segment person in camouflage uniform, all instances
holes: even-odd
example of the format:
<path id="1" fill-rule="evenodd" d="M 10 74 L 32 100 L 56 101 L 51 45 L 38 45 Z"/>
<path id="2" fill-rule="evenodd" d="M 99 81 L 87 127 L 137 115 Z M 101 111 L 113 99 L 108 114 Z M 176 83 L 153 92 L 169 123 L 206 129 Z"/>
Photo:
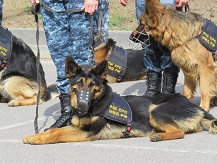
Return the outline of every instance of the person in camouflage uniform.
<path id="1" fill-rule="evenodd" d="M 2 15 L 3 7 L 3 0 L 0 0 L 0 25 L 2 25 L 2 21 L 3 13 Z"/>
<path id="2" fill-rule="evenodd" d="M 70 120 L 72 115 L 71 100 L 69 93 L 69 88 L 70 84 L 68 79 L 65 74 L 65 60 L 67 56 L 70 56 L 80 65 L 94 64 L 93 57 L 93 51 L 89 51 L 90 33 L 91 31 L 94 39 L 97 33 L 97 31 L 99 14 L 101 3 L 96 0 L 42 0 L 42 3 L 51 9 L 55 11 L 62 11 L 70 9 L 83 9 L 83 11 L 74 13 L 70 12 L 59 13 L 55 12 L 51 12 L 47 10 L 42 5 L 41 9 L 42 19 L 44 27 L 46 38 L 47 43 L 50 53 L 52 59 L 56 67 L 57 73 L 57 77 L 56 84 L 57 88 L 60 93 L 59 97 L 61 106 L 61 114 L 57 121 L 47 129 L 63 127 L 70 124 Z M 93 30 L 89 30 L 93 19 Z M 34 3 L 34 0 L 30 0 L 31 3 Z"/>
<path id="3" fill-rule="evenodd" d="M 46 36 L 47 44 L 53 61 L 56 67 L 57 71 L 57 77 L 56 84 L 57 88 L 60 93 L 59 97 L 61 106 L 61 115 L 54 124 L 47 129 L 63 127 L 70 124 L 70 119 L 72 115 L 71 100 L 69 93 L 69 79 L 66 78 L 65 71 L 65 62 L 66 56 L 71 56 L 79 64 L 94 64 L 93 57 L 93 51 L 89 51 L 89 43 L 90 29 L 92 18 L 94 23 L 93 28 L 93 38 L 95 39 L 98 33 L 99 17 L 100 9 L 102 12 L 102 17 L 100 25 L 100 29 L 104 40 L 108 38 L 108 25 L 109 19 L 108 10 L 109 0 L 42 0 L 42 3 L 49 7 L 51 9 L 55 11 L 61 11 L 71 9 L 83 9 L 83 12 L 73 13 L 60 13 L 47 11 L 42 5 L 41 11 L 44 28 Z M 126 4 L 126 0 L 118 0 L 122 5 Z M 30 0 L 32 4 L 36 1 L 36 2 L 40 0 Z"/>
<path id="4" fill-rule="evenodd" d="M 144 63 L 146 67 L 147 71 L 147 83 L 146 81 L 147 88 L 145 94 L 147 96 L 151 96 L 158 93 L 175 93 L 175 88 L 177 81 L 179 71 L 180 71 L 178 67 L 172 62 L 170 53 L 168 49 L 157 42 L 153 40 L 151 40 L 151 45 L 144 49 Z M 181 8 L 187 4 L 189 0 L 160 0 L 164 5 L 169 6 L 175 6 L 176 4 L 176 8 L 177 10 L 181 10 L 183 9 Z M 141 15 L 145 10 L 145 4 L 144 0 L 137 0 L 135 1 L 136 11 L 136 15 L 138 23 L 140 23 L 140 19 L 139 19 Z M 163 79 L 162 90 L 161 87 L 162 77 Z"/>

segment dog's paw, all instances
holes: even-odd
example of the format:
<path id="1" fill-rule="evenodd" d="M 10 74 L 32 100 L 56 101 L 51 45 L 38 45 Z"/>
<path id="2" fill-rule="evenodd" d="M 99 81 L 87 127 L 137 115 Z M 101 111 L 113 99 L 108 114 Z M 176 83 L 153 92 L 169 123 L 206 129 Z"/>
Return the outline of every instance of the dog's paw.
<path id="1" fill-rule="evenodd" d="M 150 137 L 151 141 L 155 142 L 160 141 L 162 141 L 162 139 L 160 135 L 156 134 L 151 134 Z"/>
<path id="2" fill-rule="evenodd" d="M 23 140 L 24 145 L 25 144 L 29 144 L 34 145 L 44 144 L 39 136 L 27 136 L 29 137 L 25 137 Z"/>
<path id="3" fill-rule="evenodd" d="M 12 101 L 8 102 L 8 106 L 10 107 L 14 107 L 19 106 L 19 104 L 17 100 L 10 100 Z"/>

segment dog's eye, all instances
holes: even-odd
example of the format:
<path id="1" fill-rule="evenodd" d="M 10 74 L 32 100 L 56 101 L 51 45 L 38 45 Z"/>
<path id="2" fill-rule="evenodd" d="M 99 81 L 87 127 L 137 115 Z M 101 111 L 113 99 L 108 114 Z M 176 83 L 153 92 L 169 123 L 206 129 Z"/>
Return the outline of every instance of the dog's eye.
<path id="1" fill-rule="evenodd" d="M 90 81 L 89 87 L 92 87 L 96 84 L 93 80 L 91 83 Z"/>
<path id="2" fill-rule="evenodd" d="M 80 86 L 84 85 L 83 84 L 83 79 L 81 79 L 77 81 L 77 85 Z"/>

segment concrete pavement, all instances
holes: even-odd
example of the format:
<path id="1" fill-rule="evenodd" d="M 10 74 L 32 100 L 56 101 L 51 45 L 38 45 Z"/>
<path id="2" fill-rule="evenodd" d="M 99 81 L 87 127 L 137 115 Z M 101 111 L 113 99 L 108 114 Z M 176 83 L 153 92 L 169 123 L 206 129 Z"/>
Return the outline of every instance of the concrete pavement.
<path id="1" fill-rule="evenodd" d="M 42 163 L 46 162 L 59 163 L 65 162 L 82 163 L 130 163 L 134 162 L 137 163 L 166 163 L 170 162 L 179 163 L 193 162 L 200 163 L 216 163 L 217 157 L 217 135 L 208 134 L 207 132 L 198 133 L 186 135 L 184 139 L 154 143 L 150 141 L 148 137 L 111 140 L 103 140 L 92 142 L 71 143 L 46 145 L 40 145 L 36 146 L 24 144 L 23 145 L 22 138 L 29 135 L 34 134 L 34 126 L 35 110 L 36 106 L 8 107 L 7 104 L 0 103 L 0 145 L 1 149 L 0 156 L 0 162 L 9 163 L 13 162 L 18 163 Z M 53 99 L 44 103 L 39 106 L 39 116 L 38 120 L 40 132 L 51 125 L 60 115 L 60 107 L 58 99 Z M 143 95 L 146 89 L 145 81 L 132 81 L 134 82 L 115 83 L 110 85 L 116 92 L 122 95 L 130 95 L 128 94 Z M 56 79 L 56 74 L 55 67 L 51 59 L 44 57 L 41 62 L 45 71 L 47 83 L 50 84 L 54 83 Z M 181 71 L 176 88 L 177 92 L 182 92 L 183 88 L 183 74 Z M 193 103 L 199 104 L 200 98 L 199 90 L 198 89 Z M 213 107 L 210 111 L 213 115 L 217 117 L 217 107 Z M 41 57 L 45 54 L 41 53 Z"/>

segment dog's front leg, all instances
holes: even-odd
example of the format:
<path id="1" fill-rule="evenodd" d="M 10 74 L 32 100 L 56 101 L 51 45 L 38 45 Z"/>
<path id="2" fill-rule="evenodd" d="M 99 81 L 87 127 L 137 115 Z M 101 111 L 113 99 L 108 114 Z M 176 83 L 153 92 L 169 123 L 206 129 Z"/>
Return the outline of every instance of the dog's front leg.
<path id="1" fill-rule="evenodd" d="M 35 135 L 29 136 L 24 138 L 23 141 L 26 144 L 32 144 L 36 145 L 47 144 L 59 143 L 74 142 L 78 142 L 91 141 L 97 139 L 94 137 L 89 137 L 89 136 L 88 132 L 83 131 L 77 128 L 73 128 L 72 126 L 65 126 L 67 127 L 60 128 L 56 128 L 48 130 L 45 132 L 40 133 Z"/>
<path id="2" fill-rule="evenodd" d="M 197 82 L 192 75 L 188 73 L 183 71 L 184 75 L 184 87 L 183 94 L 186 98 L 191 99 L 195 98 L 194 97 L 194 93 L 196 89 L 196 86 Z"/>
<path id="3" fill-rule="evenodd" d="M 215 80 L 213 78 L 214 74 L 211 73 L 213 72 L 207 73 L 209 71 L 205 71 L 204 73 L 201 73 L 200 78 L 200 86 L 201 98 L 200 107 L 204 109 L 204 110 L 208 112 L 210 107 L 210 105 L 211 97 L 215 95 L 211 93 L 215 92 L 211 90 L 215 89 Z M 206 74 L 210 74 L 208 75 L 204 75 L 205 73 L 206 72 Z"/>

